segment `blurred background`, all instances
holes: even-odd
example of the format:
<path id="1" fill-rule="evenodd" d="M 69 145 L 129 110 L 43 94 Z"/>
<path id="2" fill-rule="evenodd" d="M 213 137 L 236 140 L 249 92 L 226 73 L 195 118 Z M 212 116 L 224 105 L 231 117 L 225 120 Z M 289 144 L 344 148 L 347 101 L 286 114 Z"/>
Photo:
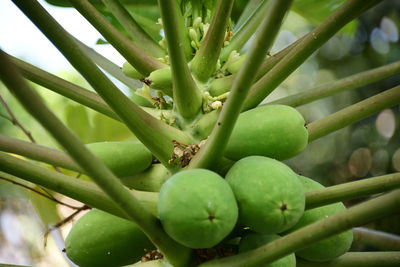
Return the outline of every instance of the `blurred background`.
<path id="1" fill-rule="evenodd" d="M 286 162 L 298 173 L 314 179 L 327 186 L 400 171 L 400 158 L 399 105 L 311 143 L 304 152 Z M 400 60 L 399 30 L 400 26 L 400 1 L 386 0 L 360 17 L 357 21 L 351 23 L 314 54 L 276 90 L 267 98 L 266 102 L 311 88 L 324 83 Z M 58 205 L 19 185 L 0 179 L 0 263 L 40 266 L 70 266 L 62 256 L 63 240 L 77 216 L 70 222 L 52 231 L 47 239 L 46 234 L 48 228 L 76 211 L 63 205 Z M 0 1 L 0 46 L 5 52 L 63 78 L 86 88 L 91 88 L 40 31 L 9 1 Z M 124 140 L 133 137 L 125 126 L 35 84 L 31 83 L 55 113 L 85 142 Z M 307 33 L 320 23 L 343 1 L 330 1 L 296 0 L 294 10 L 287 17 L 270 54 L 274 54 Z M 75 9 L 54 6 L 44 1 L 39 1 L 64 28 L 81 41 L 120 66 L 126 61 L 111 46 L 103 42 L 103 38 Z M 315 121 L 354 103 L 400 84 L 400 74 L 379 82 L 298 107 L 308 123 Z M 20 105 L 0 82 L 0 95 L 4 102 L 0 106 L 0 133 L 6 135 L 29 141 L 28 137 L 12 121 L 6 105 L 21 125 L 32 134 L 37 143 L 51 147 L 60 148 L 46 132 Z M 152 0 L 131 13 L 149 25 L 151 31 L 160 31 L 155 24 L 157 13 Z M 371 227 L 400 235 L 400 215 L 374 223 Z M 246 1 L 236 1 L 234 13 L 237 18 Z M 54 195 L 58 200 L 76 206 L 81 205 L 60 195 Z M 131 89 L 114 80 L 121 89 L 128 94 Z M 350 205 L 357 203 L 353 201 L 345 204 Z M 31 188 L 35 185 L 23 183 Z"/>

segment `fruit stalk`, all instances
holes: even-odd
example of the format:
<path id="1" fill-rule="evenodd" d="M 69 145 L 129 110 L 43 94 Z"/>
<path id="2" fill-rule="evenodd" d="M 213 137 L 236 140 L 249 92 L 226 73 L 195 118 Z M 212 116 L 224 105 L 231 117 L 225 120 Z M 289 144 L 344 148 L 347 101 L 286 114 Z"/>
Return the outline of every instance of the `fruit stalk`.
<path id="1" fill-rule="evenodd" d="M 302 228 L 268 244 L 251 251 L 233 256 L 207 262 L 200 265 L 201 267 L 210 266 L 230 267 L 249 266 L 258 266 L 270 263 L 284 256 L 324 239 L 352 228 L 352 227 L 359 226 L 396 213 L 400 211 L 400 189 L 357 205 L 346 210 L 335 214 L 329 217 L 311 224 Z"/>

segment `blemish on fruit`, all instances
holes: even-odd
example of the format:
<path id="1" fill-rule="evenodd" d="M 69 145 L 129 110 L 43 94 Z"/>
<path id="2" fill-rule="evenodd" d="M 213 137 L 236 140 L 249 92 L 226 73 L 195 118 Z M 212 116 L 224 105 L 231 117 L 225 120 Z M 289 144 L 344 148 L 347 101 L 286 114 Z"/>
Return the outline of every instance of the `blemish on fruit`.
<path id="1" fill-rule="evenodd" d="M 287 205 L 286 204 L 282 204 L 280 208 L 282 212 L 286 210 L 287 210 Z"/>
<path id="2" fill-rule="evenodd" d="M 211 221 L 213 221 L 215 217 L 215 215 L 213 214 L 209 214 L 208 219 Z"/>

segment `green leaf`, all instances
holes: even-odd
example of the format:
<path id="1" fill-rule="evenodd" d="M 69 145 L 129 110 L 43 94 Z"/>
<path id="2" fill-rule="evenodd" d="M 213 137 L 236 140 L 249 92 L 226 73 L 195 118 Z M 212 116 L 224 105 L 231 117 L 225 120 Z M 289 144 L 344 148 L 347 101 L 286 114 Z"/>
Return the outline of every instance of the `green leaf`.
<path id="1" fill-rule="evenodd" d="M 85 143 L 89 142 L 91 134 L 90 135 L 91 130 L 89 118 L 86 108 L 79 104 L 71 103 L 66 106 L 64 110 L 64 114 L 67 126 Z"/>
<path id="2" fill-rule="evenodd" d="M 326 18 L 342 5 L 346 0 L 331 0 L 327 1 L 315 0 L 295 0 L 292 6 L 292 11 L 297 13 L 303 17 L 312 24 L 316 26 L 321 24 Z M 352 21 L 344 27 L 341 31 L 349 34 L 353 34 L 355 32 L 357 24 L 356 21 Z"/>
<path id="3" fill-rule="evenodd" d="M 35 209 L 38 215 L 45 226 L 53 225 L 60 221 L 61 221 L 61 219 L 57 211 L 56 202 L 50 200 L 44 197 L 39 195 L 31 190 L 30 194 L 30 198 L 31 202 Z M 33 188 L 39 191 L 42 191 L 40 187 L 36 186 Z M 72 176 L 71 179 L 73 179 Z"/>
<path id="4" fill-rule="evenodd" d="M 126 140 L 133 137 L 131 131 L 123 124 L 107 117 L 107 116 L 103 115 L 97 112 L 93 117 L 92 121 L 94 126 L 92 130 L 91 142 L 114 141 L 119 141 Z"/>

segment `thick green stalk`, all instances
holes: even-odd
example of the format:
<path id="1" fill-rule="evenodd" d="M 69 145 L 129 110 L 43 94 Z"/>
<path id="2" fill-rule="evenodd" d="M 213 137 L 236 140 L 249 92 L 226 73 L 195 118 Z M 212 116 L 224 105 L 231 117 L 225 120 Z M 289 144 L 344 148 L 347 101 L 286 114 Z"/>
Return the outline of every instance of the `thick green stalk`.
<path id="1" fill-rule="evenodd" d="M 148 35 L 134 19 L 119 1 L 120 0 L 101 0 L 122 25 L 128 34 L 131 38 L 133 43 L 141 49 L 145 51 L 154 57 L 158 58 L 162 57 L 166 55 L 166 51 Z"/>
<path id="2" fill-rule="evenodd" d="M 306 192 L 306 209 L 310 209 L 337 202 L 352 199 L 365 197 L 371 195 L 389 191 L 400 187 L 400 173 L 395 173 L 391 174 L 346 183 L 332 186 L 317 190 Z"/>
<path id="3" fill-rule="evenodd" d="M 225 34 L 229 20 L 234 0 L 219 0 L 214 15 L 209 28 L 202 44 L 200 48 L 193 59 L 190 64 L 192 72 L 196 78 L 203 82 L 207 81 L 210 77 L 215 71 L 215 67 L 225 38 Z"/>
<path id="4" fill-rule="evenodd" d="M 247 110 L 256 106 L 262 101 L 284 80 L 296 69 L 314 52 L 327 41 L 344 26 L 349 22 L 355 18 L 361 13 L 382 1 L 380 0 L 348 0 L 337 10 L 331 15 L 319 26 L 309 34 L 305 36 L 303 40 L 292 49 L 288 53 L 282 60 L 265 75 L 253 85 L 247 98 L 244 106 L 244 110 Z"/>
<path id="5" fill-rule="evenodd" d="M 268 50 L 271 46 L 280 27 L 283 18 L 291 4 L 292 0 L 273 0 L 264 20 L 259 30 L 248 54 L 235 80 L 227 100 L 223 107 L 217 122 L 206 144 L 193 159 L 190 164 L 190 168 L 213 168 L 223 155 L 226 146 L 247 94 L 256 75 L 258 67 L 260 66 Z"/>
<path id="6" fill-rule="evenodd" d="M 400 103 L 400 86 L 398 86 L 366 99 L 341 110 L 328 116 L 307 125 L 309 136 L 309 143 L 317 139 L 335 131 L 374 114 L 386 108 L 389 108 Z"/>
<path id="7" fill-rule="evenodd" d="M 296 263 L 296 267 L 318 267 L 322 266 L 327 267 L 386 267 L 395 267 L 399 266 L 400 260 L 400 252 L 349 252 L 333 260 L 321 263 L 322 262 L 311 262 L 297 258 Z"/>
<path id="8" fill-rule="evenodd" d="M 181 116 L 185 119 L 191 120 L 200 113 L 202 101 L 202 93 L 192 78 L 191 73 L 187 64 L 182 44 L 183 37 L 179 26 L 181 17 L 178 9 L 176 6 L 175 0 L 159 0 L 159 5 L 168 47 L 169 57 L 171 68 L 173 84 L 173 91 L 174 105 Z"/>
<path id="9" fill-rule="evenodd" d="M 255 12 L 257 8 L 263 0 L 249 0 L 243 10 L 239 18 L 235 23 L 234 28 L 234 30 L 240 29 L 240 27 L 242 27 L 251 16 L 253 12 Z"/>
<path id="10" fill-rule="evenodd" d="M 264 266 L 284 256 L 306 247 L 314 243 L 357 226 L 363 225 L 381 218 L 398 213 L 400 210 L 400 189 L 395 191 L 362 203 L 323 219 L 308 225 L 285 236 L 277 240 L 250 251 L 233 256 L 210 261 L 200 265 L 201 267 L 210 266 L 226 267 L 257 266 Z"/>
<path id="11" fill-rule="evenodd" d="M 353 228 L 354 241 L 353 242 L 373 247 L 380 250 L 387 251 L 400 251 L 400 236 L 393 234 L 380 231 L 361 227 Z M 400 257 L 399 262 L 400 264 Z"/>
<path id="12" fill-rule="evenodd" d="M 50 148 L 33 143 L 6 136 L 0 134 L 0 151 L 2 151 L 15 154 L 35 160 L 47 163 L 56 166 L 64 168 L 82 173 L 83 171 L 81 167 L 77 164 L 75 162 L 69 155 L 62 151 L 55 149 Z"/>
<path id="13" fill-rule="evenodd" d="M 370 70 L 356 74 L 350 76 L 342 79 L 331 82 L 326 83 L 317 87 L 292 95 L 267 103 L 268 104 L 280 104 L 292 106 L 294 107 L 306 104 L 316 100 L 324 98 L 346 90 L 350 90 L 356 88 L 396 75 L 400 74 L 400 61 L 394 63 Z"/>
<path id="14" fill-rule="evenodd" d="M 269 71 L 291 50 L 306 36 L 304 36 L 295 42 L 289 46 L 283 49 L 279 52 L 266 58 L 261 65 L 257 72 L 256 76 L 255 81 L 257 81 L 265 75 Z M 237 75 L 238 74 L 231 74 L 233 75 L 226 76 L 222 78 L 214 80 L 210 85 L 210 91 L 220 92 L 220 94 L 227 92 L 231 89 L 233 82 Z"/>
<path id="15" fill-rule="evenodd" d="M 88 90 L 84 88 L 74 84 L 66 80 L 60 78 L 52 74 L 42 70 L 30 64 L 18 59 L 13 57 L 13 61 L 20 71 L 25 78 L 37 84 L 66 97 L 73 100 L 116 120 L 120 120 L 117 114 L 115 114 L 99 95 Z"/>
<path id="16" fill-rule="evenodd" d="M 116 204 L 94 183 L 78 179 L 35 164 L 28 161 L 17 158 L 2 152 L 0 152 L 0 171 L 10 174 L 24 180 L 31 182 L 49 189 L 84 203 L 92 207 L 98 208 L 117 216 L 129 219 L 125 212 Z M 133 190 L 129 193 L 136 198 L 148 209 L 155 213 L 158 199 L 157 193 L 147 192 L 142 192 Z"/>
<path id="17" fill-rule="evenodd" d="M 253 13 L 249 16 L 247 21 L 243 24 L 233 36 L 229 42 L 229 45 L 223 48 L 219 57 L 222 62 L 226 61 L 233 50 L 240 52 L 241 48 L 245 45 L 252 35 L 254 34 L 268 11 L 269 5 L 268 0 L 263 0 L 259 5 Z"/>
<path id="18" fill-rule="evenodd" d="M 164 232 L 158 219 L 143 206 L 105 165 L 101 160 L 95 157 L 73 133 L 61 122 L 43 102 L 38 94 L 29 86 L 18 72 L 16 68 L 3 52 L 0 52 L 0 77 L 3 82 L 14 94 L 29 113 L 40 122 L 43 127 L 49 131 L 52 135 L 66 150 L 70 155 L 80 166 L 132 221 L 136 222 L 143 231 L 162 252 L 171 263 L 175 265 L 184 265 L 188 260 L 190 254 L 190 250 L 177 243 L 173 240 Z"/>
<path id="19" fill-rule="evenodd" d="M 95 7 L 91 5 L 89 1 L 85 0 L 69 0 L 72 5 L 105 37 L 119 52 L 125 59 L 141 73 L 146 76 L 147 76 L 153 71 L 157 69 L 165 67 L 165 65 L 160 62 L 135 45 L 125 36 L 116 29 L 101 13 L 97 11 Z"/>
<path id="20" fill-rule="evenodd" d="M 140 87 L 141 87 L 141 82 L 140 82 L 129 77 L 124 74 L 120 66 L 117 65 L 102 55 L 92 48 L 83 43 L 76 38 L 74 36 L 74 39 L 85 53 L 90 58 L 101 68 L 109 74 L 124 84 L 131 89 L 135 90 Z"/>
<path id="21" fill-rule="evenodd" d="M 103 73 L 79 47 L 75 41 L 37 2 L 33 1 L 13 0 L 14 2 L 54 44 L 66 57 L 70 62 L 86 79 L 89 83 L 118 115 L 127 126 L 141 141 L 165 166 L 169 166 L 168 162 L 173 152 L 173 145 L 172 140 L 178 140 L 185 143 L 190 143 L 190 139 L 181 131 L 155 119 L 135 104 L 118 89 Z"/>
<path id="22" fill-rule="evenodd" d="M 99 95 L 79 86 L 52 74 L 42 70 L 30 64 L 16 58 L 12 57 L 14 62 L 24 77 L 29 80 L 50 90 L 66 97 L 79 103 L 96 111 L 116 120 L 121 121 L 119 117 L 104 101 Z M 161 112 L 165 116 L 170 116 L 171 110 L 162 110 L 146 107 L 140 107 L 145 111 L 154 117 L 158 119 L 161 117 Z"/>

